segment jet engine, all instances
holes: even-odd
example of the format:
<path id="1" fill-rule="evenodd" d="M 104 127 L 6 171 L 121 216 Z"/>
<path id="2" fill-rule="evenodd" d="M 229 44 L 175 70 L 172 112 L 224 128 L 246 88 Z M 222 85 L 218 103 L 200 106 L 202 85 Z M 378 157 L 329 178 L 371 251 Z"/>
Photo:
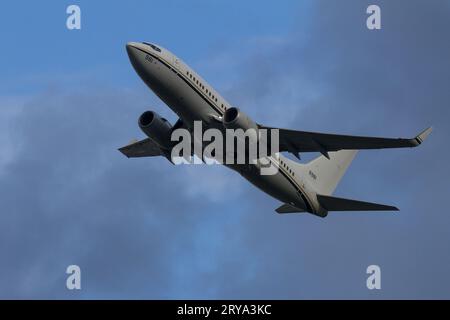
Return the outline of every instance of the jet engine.
<path id="1" fill-rule="evenodd" d="M 235 152 L 234 156 L 238 163 L 243 160 L 245 164 L 249 164 L 257 158 L 260 153 L 260 144 L 263 143 L 267 145 L 267 140 L 262 141 L 259 134 L 258 125 L 245 114 L 237 108 L 233 107 L 226 110 L 223 116 L 223 125 L 227 130 L 226 140 L 233 136 L 235 146 L 234 151 Z M 232 136 L 228 136 L 228 129 L 235 130 Z M 238 155 L 239 150 L 244 150 L 245 154 Z M 243 135 L 238 132 L 239 130 L 243 130 Z M 240 168 L 241 169 L 247 168 L 245 166 Z M 227 155 L 229 155 L 229 150 L 227 150 Z M 228 140 L 225 145 L 228 145 Z"/>
<path id="2" fill-rule="evenodd" d="M 256 123 L 252 120 L 244 113 L 237 108 L 233 107 L 226 110 L 223 119 L 223 124 L 225 128 L 230 129 L 242 129 L 245 131 L 249 129 L 253 129 L 257 131 L 258 127 Z"/>
<path id="3" fill-rule="evenodd" d="M 171 146 L 171 139 L 172 127 L 169 121 L 159 115 L 155 112 L 151 111 L 146 111 L 139 117 L 138 124 L 141 130 L 150 138 L 155 142 L 162 148 L 168 150 Z"/>

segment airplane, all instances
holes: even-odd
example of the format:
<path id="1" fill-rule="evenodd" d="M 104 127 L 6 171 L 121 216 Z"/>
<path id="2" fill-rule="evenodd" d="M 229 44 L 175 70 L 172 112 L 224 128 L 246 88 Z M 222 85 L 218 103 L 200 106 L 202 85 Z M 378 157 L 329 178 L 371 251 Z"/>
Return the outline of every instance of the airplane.
<path id="1" fill-rule="evenodd" d="M 283 203 L 280 207 L 275 210 L 278 214 L 306 212 L 319 217 L 326 217 L 330 211 L 398 211 L 398 207 L 336 197 L 332 194 L 358 151 L 362 149 L 374 149 L 416 147 L 422 143 L 432 131 L 430 127 L 411 139 L 367 137 L 298 131 L 279 128 L 279 154 L 267 157 L 272 165 L 278 169 L 275 175 L 262 175 L 260 163 L 230 164 L 223 164 L 239 173 L 252 184 L 264 192 Z M 255 122 L 243 112 L 226 101 L 220 94 L 189 66 L 168 50 L 158 45 L 147 42 L 128 42 L 125 47 L 132 65 L 136 72 L 145 83 L 179 118 L 173 126 L 165 119 L 153 111 L 146 111 L 138 119 L 139 128 L 147 135 L 145 139 L 133 142 L 119 149 L 127 158 L 165 156 L 171 162 L 170 156 L 174 143 L 171 139 L 171 133 L 178 128 L 184 128 L 192 132 L 194 121 L 201 121 L 204 128 L 274 129 Z M 291 153 L 300 159 L 299 154 L 306 152 L 317 152 L 322 155 L 307 163 L 296 162 L 281 154 L 283 152 Z"/>

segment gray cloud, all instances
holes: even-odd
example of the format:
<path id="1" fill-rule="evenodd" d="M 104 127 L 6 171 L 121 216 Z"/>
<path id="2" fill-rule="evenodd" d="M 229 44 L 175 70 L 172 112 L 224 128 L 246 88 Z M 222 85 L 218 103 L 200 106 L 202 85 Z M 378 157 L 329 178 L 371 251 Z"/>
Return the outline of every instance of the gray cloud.
<path id="1" fill-rule="evenodd" d="M 3 168 L 0 184 L 2 199 L 1 231 L 2 273 L 1 279 L 2 297 L 73 297 L 65 288 L 65 268 L 72 263 L 79 264 L 85 274 L 85 288 L 79 297 L 141 297 L 160 298 L 169 297 L 173 279 L 179 267 L 175 258 L 186 250 L 192 254 L 198 251 L 195 234 L 198 222 L 208 230 L 208 220 L 201 214 L 219 202 L 210 185 L 189 187 L 188 183 L 200 168 L 173 167 L 164 159 L 127 160 L 116 149 L 126 143 L 135 129 L 137 116 L 143 111 L 135 107 L 143 104 L 140 98 L 123 91 L 99 90 L 97 94 L 48 92 L 25 103 L 20 114 L 4 115 L 12 125 L 11 150 L 12 158 Z M 210 178 L 234 180 L 213 167 Z M 178 199 L 173 201 L 172 192 Z M 220 186 L 217 192 L 224 192 Z"/>

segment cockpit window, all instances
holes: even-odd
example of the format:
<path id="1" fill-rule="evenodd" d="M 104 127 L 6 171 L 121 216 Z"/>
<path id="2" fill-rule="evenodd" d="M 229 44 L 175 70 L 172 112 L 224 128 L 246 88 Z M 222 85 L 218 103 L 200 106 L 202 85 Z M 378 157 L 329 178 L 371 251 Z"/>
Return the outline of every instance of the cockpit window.
<path id="1" fill-rule="evenodd" d="M 158 52 L 161 52 L 161 49 L 154 45 L 150 43 L 144 42 L 142 43 L 145 44 L 149 46 L 154 50 Z"/>

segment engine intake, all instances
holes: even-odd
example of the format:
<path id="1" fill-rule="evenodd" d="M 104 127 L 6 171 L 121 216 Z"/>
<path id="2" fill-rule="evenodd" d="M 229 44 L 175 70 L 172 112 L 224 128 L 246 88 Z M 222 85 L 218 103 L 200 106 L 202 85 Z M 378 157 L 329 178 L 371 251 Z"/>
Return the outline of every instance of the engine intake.
<path id="1" fill-rule="evenodd" d="M 151 111 L 146 111 L 139 117 L 138 124 L 141 130 L 150 138 L 158 144 L 161 148 L 165 149 L 169 149 L 171 145 L 171 139 L 172 127 L 170 123 L 164 118 L 159 115 L 155 112 Z"/>
<path id="2" fill-rule="evenodd" d="M 224 114 L 223 120 L 223 124 L 225 128 L 230 129 L 242 129 L 245 131 L 249 129 L 253 129 L 257 131 L 258 127 L 256 123 L 252 120 L 244 113 L 237 108 L 233 107 L 228 109 L 227 109 Z"/>

